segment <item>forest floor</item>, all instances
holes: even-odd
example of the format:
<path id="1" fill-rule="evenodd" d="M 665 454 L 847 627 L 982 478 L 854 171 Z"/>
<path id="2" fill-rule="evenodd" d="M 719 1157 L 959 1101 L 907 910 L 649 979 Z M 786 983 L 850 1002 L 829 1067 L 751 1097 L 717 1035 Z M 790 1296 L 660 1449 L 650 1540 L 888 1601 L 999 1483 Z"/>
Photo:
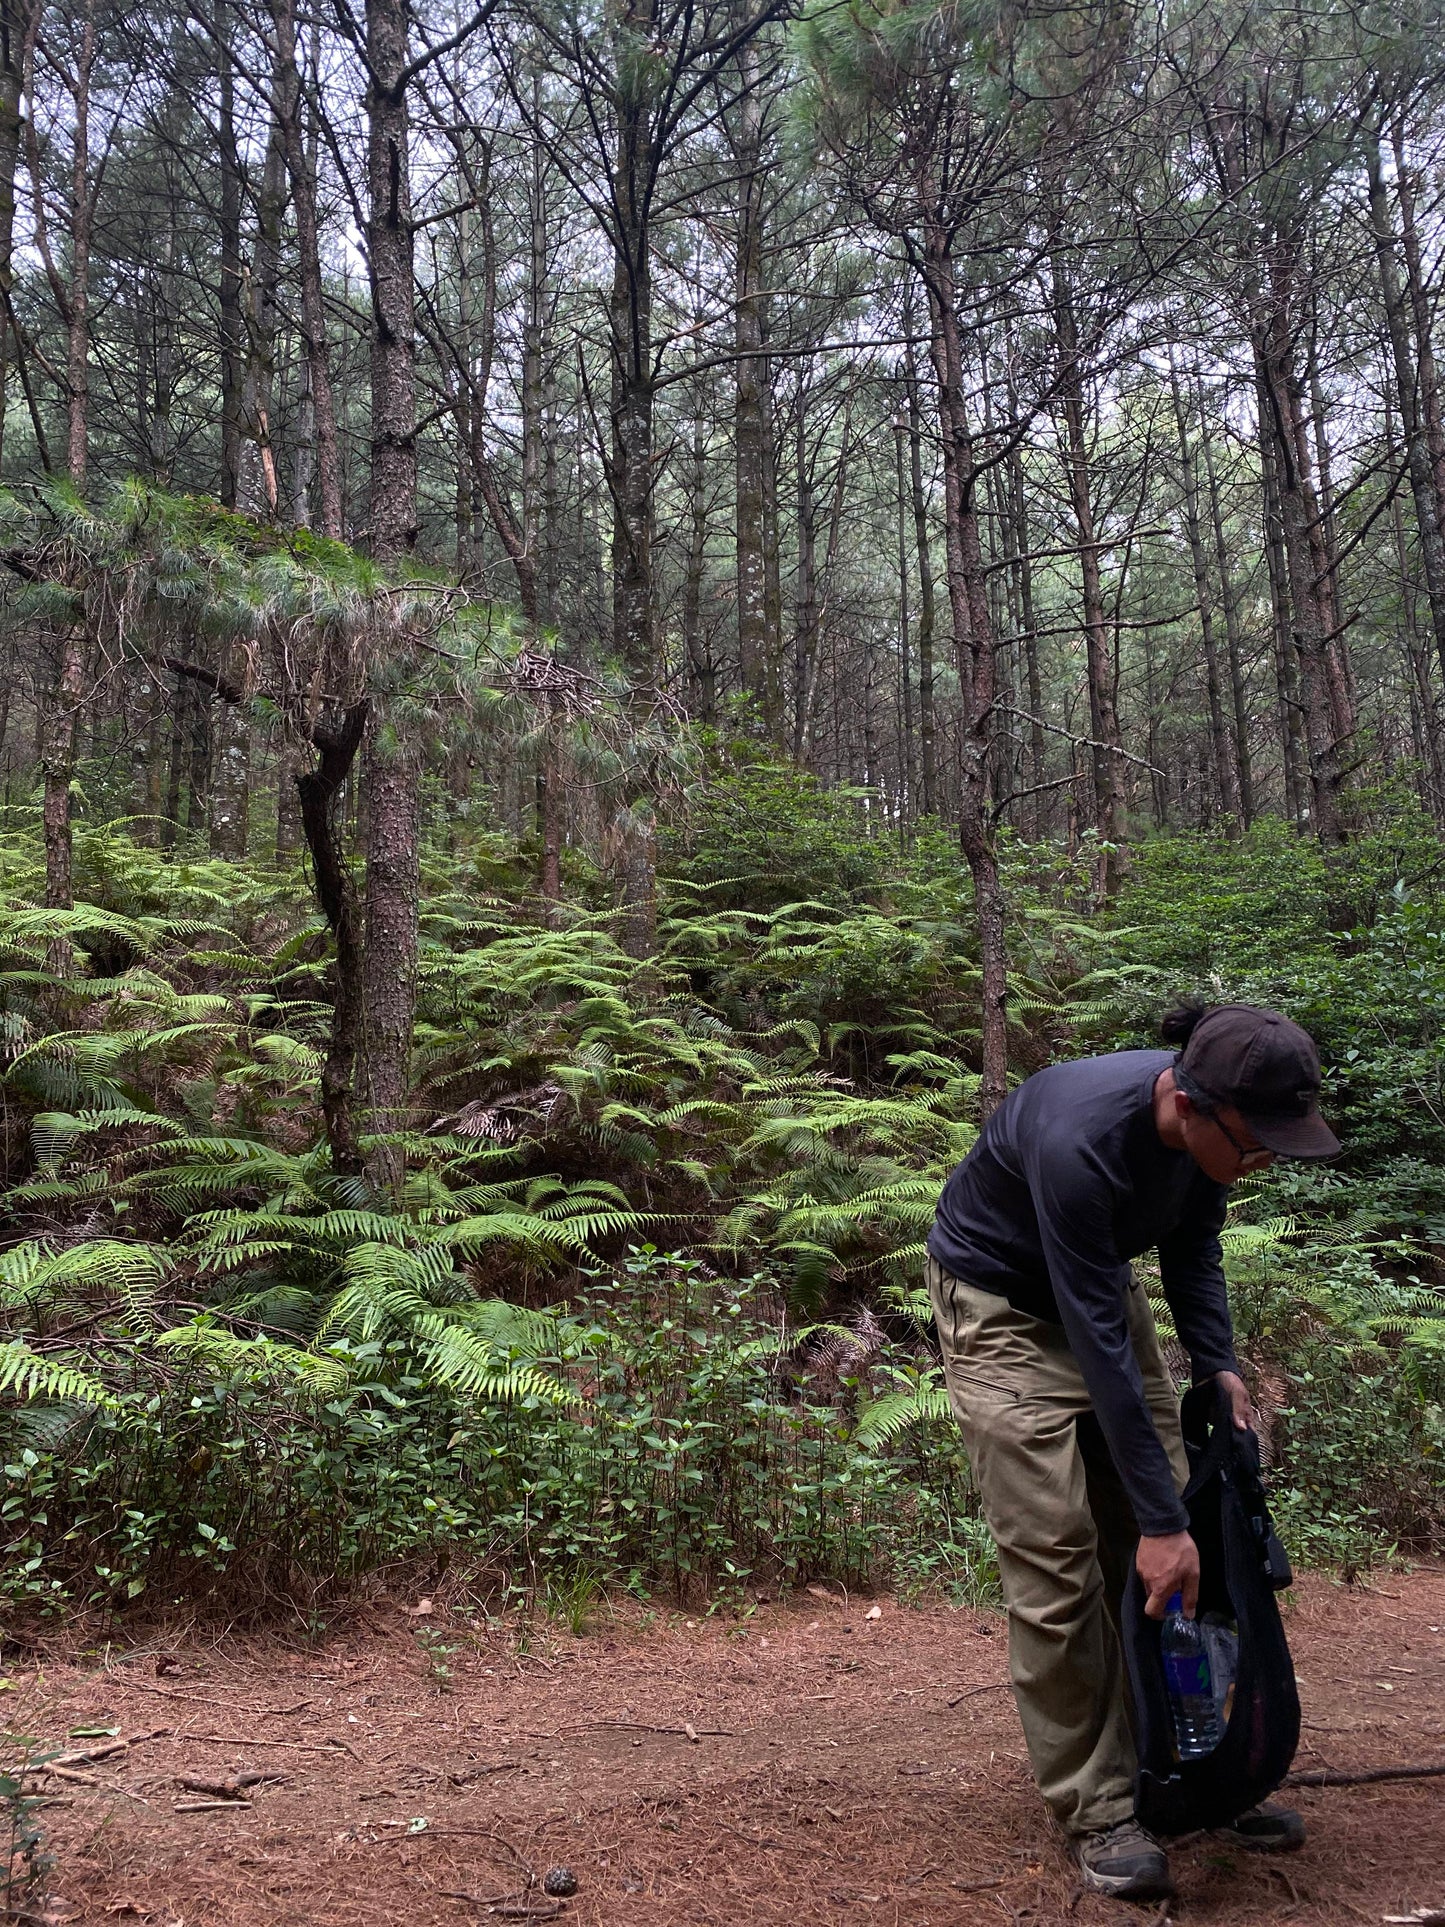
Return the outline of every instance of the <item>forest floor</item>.
<path id="1" fill-rule="evenodd" d="M 119 1727 L 126 1751 L 71 1767 L 40 1814 L 55 1861 L 37 1918 L 131 1927 L 236 1927 L 283 1921 L 315 1927 L 415 1927 L 529 1917 L 580 1927 L 875 1923 L 898 1927 L 1163 1921 L 1161 1912 L 1082 1895 L 1032 1790 L 1005 1674 L 1005 1629 L 998 1615 L 813 1594 L 735 1624 L 603 1606 L 584 1635 L 455 1628 L 417 1600 L 371 1601 L 313 1645 L 273 1633 L 83 1651 L 12 1648 L 3 1724 L 86 1752 L 106 1746 L 104 1737 L 63 1738 L 75 1728 Z M 1445 1905 L 1445 1778 L 1296 1792 L 1312 1833 L 1304 1852 L 1281 1861 L 1249 1856 L 1206 1834 L 1175 1846 L 1176 1922 L 1223 1927 L 1381 1919 Z M 1306 1718 L 1299 1771 L 1445 1761 L 1445 1571 L 1437 1567 L 1348 1587 L 1307 1577 L 1288 1608 Z M 281 1776 L 250 1788 L 247 1808 L 176 1810 L 208 1797 L 186 1785 L 251 1772 Z M 554 1914 L 539 1883 L 558 1864 L 574 1871 L 579 1891 Z"/>

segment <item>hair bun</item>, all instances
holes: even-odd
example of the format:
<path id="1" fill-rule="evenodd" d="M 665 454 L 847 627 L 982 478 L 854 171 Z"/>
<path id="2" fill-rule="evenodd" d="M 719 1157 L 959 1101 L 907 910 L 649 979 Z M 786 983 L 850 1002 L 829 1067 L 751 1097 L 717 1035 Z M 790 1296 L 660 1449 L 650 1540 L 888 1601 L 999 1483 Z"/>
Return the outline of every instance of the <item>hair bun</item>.
<path id="1" fill-rule="evenodd" d="M 1201 1000 L 1184 999 L 1167 1011 L 1161 1019 L 1160 1026 L 1161 1035 L 1165 1043 L 1179 1050 L 1185 1046 L 1208 1008 Z"/>

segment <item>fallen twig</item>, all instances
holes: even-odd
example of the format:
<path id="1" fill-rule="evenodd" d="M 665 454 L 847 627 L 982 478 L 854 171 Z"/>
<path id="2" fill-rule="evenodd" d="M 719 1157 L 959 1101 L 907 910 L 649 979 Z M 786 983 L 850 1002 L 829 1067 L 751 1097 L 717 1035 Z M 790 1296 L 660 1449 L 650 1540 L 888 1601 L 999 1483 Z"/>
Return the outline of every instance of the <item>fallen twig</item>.
<path id="1" fill-rule="evenodd" d="M 1351 1786 L 1445 1776 L 1445 1762 L 1422 1765 L 1403 1765 L 1356 1771 L 1312 1770 L 1289 1774 L 1283 1785 L 1295 1787 Z"/>
<path id="2" fill-rule="evenodd" d="M 998 1690 L 1003 1690 L 1009 1685 L 1009 1681 L 1001 1681 L 973 1687 L 949 1699 L 947 1703 L 949 1708 L 955 1707 L 964 1701 L 976 1696 Z"/>
<path id="3" fill-rule="evenodd" d="M 564 1911 L 565 1902 L 558 1900 L 545 1903 L 539 1907 L 533 1907 L 525 1904 L 497 1903 L 490 1905 L 486 1911 L 499 1918 L 548 1920 L 555 1918 Z"/>
<path id="4" fill-rule="evenodd" d="M 140 1690 L 181 1701 L 204 1704 L 235 1711 L 243 1711 L 264 1716 L 284 1716 L 297 1714 L 310 1706 L 311 1700 L 304 1699 L 292 1706 L 277 1708 L 261 1707 L 253 1703 L 230 1701 L 203 1694 L 177 1691 L 131 1677 L 112 1668 L 109 1676 L 124 1689 Z"/>
<path id="5" fill-rule="evenodd" d="M 249 1748 L 254 1747 L 275 1747 L 316 1752 L 352 1751 L 344 1742 L 332 1740 L 322 1743 L 308 1742 L 243 1735 L 212 1735 L 187 1732 L 176 1736 L 179 1742 L 217 1744 Z"/>
<path id="6" fill-rule="evenodd" d="M 244 1772 L 219 1781 L 177 1776 L 177 1784 L 183 1789 L 223 1799 L 234 1798 L 246 1789 L 261 1785 L 283 1782 L 291 1776 L 279 1773 Z"/>
<path id="7" fill-rule="evenodd" d="M 76 1750 L 58 1755 L 48 1763 L 50 1769 L 79 1767 L 96 1763 L 148 1741 L 172 1735 L 173 1728 L 161 1728 L 123 1738 L 113 1739 L 98 1747 Z"/>
<path id="8" fill-rule="evenodd" d="M 189 1813 L 222 1810 L 252 1810 L 252 1802 L 244 1799 L 217 1799 L 173 1803 L 173 1810 L 178 1813 Z"/>
<path id="9" fill-rule="evenodd" d="M 905 1885 L 912 1886 L 919 1884 L 941 1870 L 939 1863 L 930 1863 L 918 1872 L 908 1876 Z"/>
<path id="10" fill-rule="evenodd" d="M 681 1726 L 664 1726 L 623 1719 L 601 1719 L 582 1722 L 576 1727 L 565 1730 L 578 1731 L 601 1727 L 634 1730 L 657 1734 L 682 1736 L 694 1741 L 703 1736 L 734 1737 L 733 1729 L 719 1729 L 697 1728 L 689 1722 Z"/>

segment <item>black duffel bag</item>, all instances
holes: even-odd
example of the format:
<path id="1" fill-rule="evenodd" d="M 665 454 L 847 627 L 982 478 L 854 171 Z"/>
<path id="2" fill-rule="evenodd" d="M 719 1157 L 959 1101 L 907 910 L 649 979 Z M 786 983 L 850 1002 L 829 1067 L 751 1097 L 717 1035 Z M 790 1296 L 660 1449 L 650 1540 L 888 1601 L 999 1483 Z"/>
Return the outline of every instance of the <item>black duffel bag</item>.
<path id="1" fill-rule="evenodd" d="M 1192 1475 L 1182 1495 L 1202 1565 L 1198 1614 L 1219 1613 L 1236 1622 L 1238 1630 L 1237 1674 L 1227 1722 L 1218 1745 L 1202 1758 L 1177 1758 L 1160 1643 L 1161 1624 L 1145 1615 L 1145 1592 L 1136 1569 L 1126 1590 L 1123 1615 L 1125 1657 L 1133 1696 L 1138 1756 L 1136 1807 L 1139 1822 L 1152 1832 L 1168 1836 L 1227 1824 L 1277 1790 L 1288 1772 L 1299 1741 L 1300 1711 L 1293 1666 L 1275 1594 L 1293 1582 L 1289 1562 L 1271 1524 L 1263 1488 L 1258 1438 L 1234 1425 L 1227 1393 L 1213 1379 L 1191 1389 L 1182 1401 L 1182 1422 Z"/>

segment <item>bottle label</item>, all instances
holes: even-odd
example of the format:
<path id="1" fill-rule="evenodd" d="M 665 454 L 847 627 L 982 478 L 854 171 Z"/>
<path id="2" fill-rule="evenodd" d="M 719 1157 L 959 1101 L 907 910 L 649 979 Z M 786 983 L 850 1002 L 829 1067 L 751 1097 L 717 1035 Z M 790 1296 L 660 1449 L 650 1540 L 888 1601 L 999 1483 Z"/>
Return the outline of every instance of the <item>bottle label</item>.
<path id="1" fill-rule="evenodd" d="M 1175 1654 L 1171 1653 L 1164 1656 L 1164 1668 L 1168 1685 L 1172 1693 L 1179 1697 L 1212 1697 L 1211 1677 L 1207 1654 Z"/>

